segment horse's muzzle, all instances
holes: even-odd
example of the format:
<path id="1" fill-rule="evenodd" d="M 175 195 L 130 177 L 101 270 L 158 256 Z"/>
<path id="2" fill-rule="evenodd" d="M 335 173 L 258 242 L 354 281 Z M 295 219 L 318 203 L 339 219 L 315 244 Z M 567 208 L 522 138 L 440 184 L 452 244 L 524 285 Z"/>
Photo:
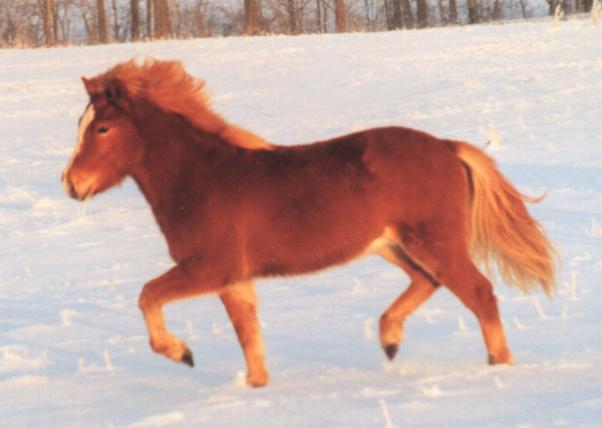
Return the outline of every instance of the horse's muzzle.
<path id="1" fill-rule="evenodd" d="M 61 181 L 63 185 L 63 187 L 68 196 L 74 199 L 81 200 L 84 198 L 80 198 L 72 182 L 68 177 L 68 174 L 64 171 L 61 176 Z"/>

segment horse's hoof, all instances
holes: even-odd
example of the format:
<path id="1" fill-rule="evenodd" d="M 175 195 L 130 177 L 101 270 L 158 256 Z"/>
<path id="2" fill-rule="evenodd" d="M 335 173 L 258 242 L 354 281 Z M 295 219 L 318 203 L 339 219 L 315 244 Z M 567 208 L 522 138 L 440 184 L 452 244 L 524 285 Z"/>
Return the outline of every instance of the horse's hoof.
<path id="1" fill-rule="evenodd" d="M 248 375 L 247 380 L 247 385 L 254 388 L 264 387 L 268 383 L 269 379 L 269 376 L 267 372 L 263 371 L 262 372 L 252 375 Z"/>
<path id="2" fill-rule="evenodd" d="M 395 357 L 398 351 L 399 347 L 399 345 L 395 344 L 386 345 L 383 349 L 388 358 L 388 359 L 392 361 Z"/>
<path id="3" fill-rule="evenodd" d="M 194 362 L 193 355 L 189 348 L 186 348 L 181 358 L 181 362 L 191 367 L 194 367 Z"/>
<path id="4" fill-rule="evenodd" d="M 513 357 L 512 353 L 508 350 L 505 350 L 501 352 L 497 356 L 489 355 L 488 358 L 488 363 L 489 365 L 493 365 L 504 364 L 509 365 L 513 364 Z"/>

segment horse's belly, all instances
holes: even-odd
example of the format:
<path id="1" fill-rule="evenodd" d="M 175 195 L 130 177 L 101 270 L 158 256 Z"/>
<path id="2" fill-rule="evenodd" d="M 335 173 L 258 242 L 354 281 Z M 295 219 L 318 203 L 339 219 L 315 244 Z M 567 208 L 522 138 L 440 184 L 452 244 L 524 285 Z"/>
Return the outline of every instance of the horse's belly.
<path id="1" fill-rule="evenodd" d="M 366 254 L 377 253 L 384 247 L 391 245 L 391 237 L 383 229 L 382 233 L 374 233 L 343 237 L 337 236 L 315 238 L 307 237 L 301 240 L 282 243 L 278 246 L 274 245 L 267 252 L 265 248 L 259 251 L 257 271 L 260 276 L 271 275 L 286 275 L 308 273 L 349 262 Z"/>

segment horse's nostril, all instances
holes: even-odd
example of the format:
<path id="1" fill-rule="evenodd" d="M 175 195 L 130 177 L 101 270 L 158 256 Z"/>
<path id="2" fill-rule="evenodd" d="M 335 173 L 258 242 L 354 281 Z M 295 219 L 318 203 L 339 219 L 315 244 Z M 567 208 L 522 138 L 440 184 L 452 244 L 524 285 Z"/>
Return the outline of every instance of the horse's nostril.
<path id="1" fill-rule="evenodd" d="M 75 199 L 77 199 L 77 194 L 74 186 L 69 180 L 67 184 L 68 188 L 69 196 Z"/>
<path id="2" fill-rule="evenodd" d="M 77 194 L 75 188 L 75 187 L 71 181 L 65 173 L 64 171 L 61 176 L 61 181 L 66 192 L 71 198 L 73 198 L 77 199 Z"/>

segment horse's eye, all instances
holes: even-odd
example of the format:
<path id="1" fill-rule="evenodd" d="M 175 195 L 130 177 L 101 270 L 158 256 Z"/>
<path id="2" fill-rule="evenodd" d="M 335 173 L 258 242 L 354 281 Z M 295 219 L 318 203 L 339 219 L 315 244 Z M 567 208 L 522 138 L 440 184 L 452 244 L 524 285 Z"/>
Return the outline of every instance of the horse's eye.
<path id="1" fill-rule="evenodd" d="M 109 128 L 107 127 L 101 127 L 99 128 L 98 129 L 98 133 L 99 133 L 103 134 L 108 132 L 109 130 Z"/>

